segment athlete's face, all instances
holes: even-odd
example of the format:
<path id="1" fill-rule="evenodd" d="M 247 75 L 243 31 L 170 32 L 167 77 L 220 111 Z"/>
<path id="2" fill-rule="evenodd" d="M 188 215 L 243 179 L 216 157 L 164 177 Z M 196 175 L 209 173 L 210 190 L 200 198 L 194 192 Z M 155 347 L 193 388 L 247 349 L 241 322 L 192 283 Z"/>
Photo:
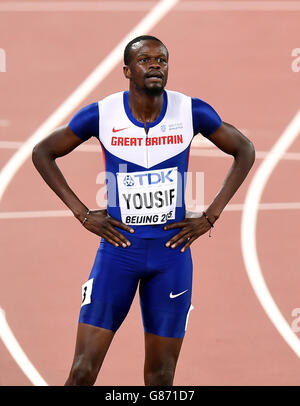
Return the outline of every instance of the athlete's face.
<path id="1" fill-rule="evenodd" d="M 132 45 L 130 52 L 130 64 L 124 67 L 124 73 L 126 78 L 130 79 L 132 85 L 139 89 L 144 90 L 147 94 L 156 95 L 161 95 L 167 82 L 168 72 L 168 52 L 166 48 L 157 41 L 151 40 L 143 40 Z"/>

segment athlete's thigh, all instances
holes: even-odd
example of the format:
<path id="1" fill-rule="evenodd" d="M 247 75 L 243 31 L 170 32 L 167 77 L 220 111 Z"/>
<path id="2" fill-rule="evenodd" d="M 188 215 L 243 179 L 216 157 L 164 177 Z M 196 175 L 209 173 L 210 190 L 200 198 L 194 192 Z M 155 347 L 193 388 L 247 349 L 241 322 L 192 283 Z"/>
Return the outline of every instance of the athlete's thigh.
<path id="1" fill-rule="evenodd" d="M 98 369 L 101 367 L 103 361 L 109 347 L 114 336 L 114 331 L 106 329 L 83 323 L 78 323 L 75 351 L 73 365 L 76 365 L 77 362 L 83 364 L 89 365 L 91 368 Z"/>
<path id="2" fill-rule="evenodd" d="M 79 318 L 79 322 L 111 330 L 115 332 L 120 326 L 128 312 L 135 294 L 138 285 L 139 277 L 138 272 L 135 271 L 136 263 L 134 253 L 134 249 L 118 247 L 114 247 L 105 241 L 102 240 L 88 281 L 82 286 L 82 303 Z"/>
<path id="3" fill-rule="evenodd" d="M 176 338 L 164 337 L 149 333 L 145 333 L 145 372 L 150 371 L 155 371 L 161 368 L 168 369 L 174 372 L 178 359 L 183 341 L 183 338 Z"/>
<path id="4" fill-rule="evenodd" d="M 180 249 L 172 251 L 164 246 L 157 249 L 152 253 L 155 258 L 154 264 L 158 270 L 140 281 L 140 301 L 143 319 L 144 329 L 146 333 L 150 333 L 164 337 L 179 338 L 183 338 L 185 334 L 189 312 L 192 307 L 191 303 L 193 266 L 190 249 L 186 250 L 184 253 L 180 253 Z"/>

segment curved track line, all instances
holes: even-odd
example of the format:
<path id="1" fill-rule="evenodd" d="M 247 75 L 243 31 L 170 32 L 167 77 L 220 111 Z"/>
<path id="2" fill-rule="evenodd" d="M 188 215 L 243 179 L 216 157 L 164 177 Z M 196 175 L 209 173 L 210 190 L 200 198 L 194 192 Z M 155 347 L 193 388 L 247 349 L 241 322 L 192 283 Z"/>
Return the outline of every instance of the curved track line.
<path id="1" fill-rule="evenodd" d="M 95 69 L 81 84 L 36 131 L 20 148 L 10 159 L 3 168 L 0 174 L 0 202 L 6 189 L 18 170 L 31 154 L 33 147 L 55 129 L 106 77 L 117 65 L 122 59 L 124 48 L 131 39 L 137 36 L 148 32 L 177 4 L 179 0 L 160 0 L 156 5 L 121 41 Z M 36 371 L 15 339 L 6 321 L 3 324 L 3 312 L 1 320 L 7 334 L 0 335 L 0 338 L 5 339 L 4 343 L 19 366 L 24 371 L 31 382 L 35 385 L 39 382 Z"/>
<path id="2" fill-rule="evenodd" d="M 300 110 L 293 119 L 282 135 L 277 141 L 254 175 L 246 195 L 242 217 L 241 228 L 241 241 L 243 258 L 247 273 L 253 288 L 262 306 L 273 323 L 281 335 L 296 354 L 300 358 L 300 342 L 297 336 L 293 331 L 281 313 L 272 297 L 264 280 L 258 258 L 256 246 L 256 232 L 257 216 L 259 204 L 263 191 L 271 174 L 285 152 L 292 144 L 296 138 L 300 130 Z"/>
<path id="3" fill-rule="evenodd" d="M 9 352 L 24 373 L 33 384 L 37 386 L 47 386 L 47 384 L 32 364 L 22 349 L 9 326 L 6 320 L 5 314 L 4 310 L 0 307 L 0 336 Z"/>
<path id="4" fill-rule="evenodd" d="M 161 0 L 121 41 L 94 70 L 77 88 L 60 106 L 36 131 L 21 147 L 12 157 L 3 168 L 0 174 L 0 200 L 13 177 L 18 170 L 30 155 L 34 146 L 43 139 L 59 125 L 106 77 L 117 65 L 122 59 L 124 48 L 131 39 L 139 35 L 149 32 L 176 4 L 180 0 Z"/>

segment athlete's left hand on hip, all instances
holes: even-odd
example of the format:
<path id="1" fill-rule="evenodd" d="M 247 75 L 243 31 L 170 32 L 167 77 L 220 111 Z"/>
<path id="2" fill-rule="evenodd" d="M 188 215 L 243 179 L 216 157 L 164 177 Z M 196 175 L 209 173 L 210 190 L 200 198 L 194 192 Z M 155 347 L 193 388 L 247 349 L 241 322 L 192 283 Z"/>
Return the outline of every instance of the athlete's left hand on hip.
<path id="1" fill-rule="evenodd" d="M 175 222 L 164 226 L 164 230 L 169 230 L 177 228 L 181 228 L 181 231 L 176 234 L 166 243 L 166 247 L 175 248 L 186 241 L 186 244 L 182 247 L 180 251 L 183 252 L 199 237 L 209 231 L 211 227 L 203 215 L 202 217 L 190 218 L 186 218 L 180 222 Z"/>

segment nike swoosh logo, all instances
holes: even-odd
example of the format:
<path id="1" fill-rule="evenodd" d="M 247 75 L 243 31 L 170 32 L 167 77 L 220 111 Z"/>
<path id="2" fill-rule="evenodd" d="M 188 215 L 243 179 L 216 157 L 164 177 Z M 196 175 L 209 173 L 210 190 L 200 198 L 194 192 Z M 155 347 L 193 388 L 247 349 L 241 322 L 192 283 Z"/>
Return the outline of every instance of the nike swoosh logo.
<path id="1" fill-rule="evenodd" d="M 188 291 L 188 289 L 184 291 L 177 294 L 173 294 L 172 291 L 169 296 L 171 299 L 175 298 L 183 294 Z"/>
<path id="2" fill-rule="evenodd" d="M 116 133 L 117 132 L 122 131 L 126 129 L 128 129 L 128 127 L 124 128 L 118 129 L 113 128 L 112 131 L 112 132 Z"/>

